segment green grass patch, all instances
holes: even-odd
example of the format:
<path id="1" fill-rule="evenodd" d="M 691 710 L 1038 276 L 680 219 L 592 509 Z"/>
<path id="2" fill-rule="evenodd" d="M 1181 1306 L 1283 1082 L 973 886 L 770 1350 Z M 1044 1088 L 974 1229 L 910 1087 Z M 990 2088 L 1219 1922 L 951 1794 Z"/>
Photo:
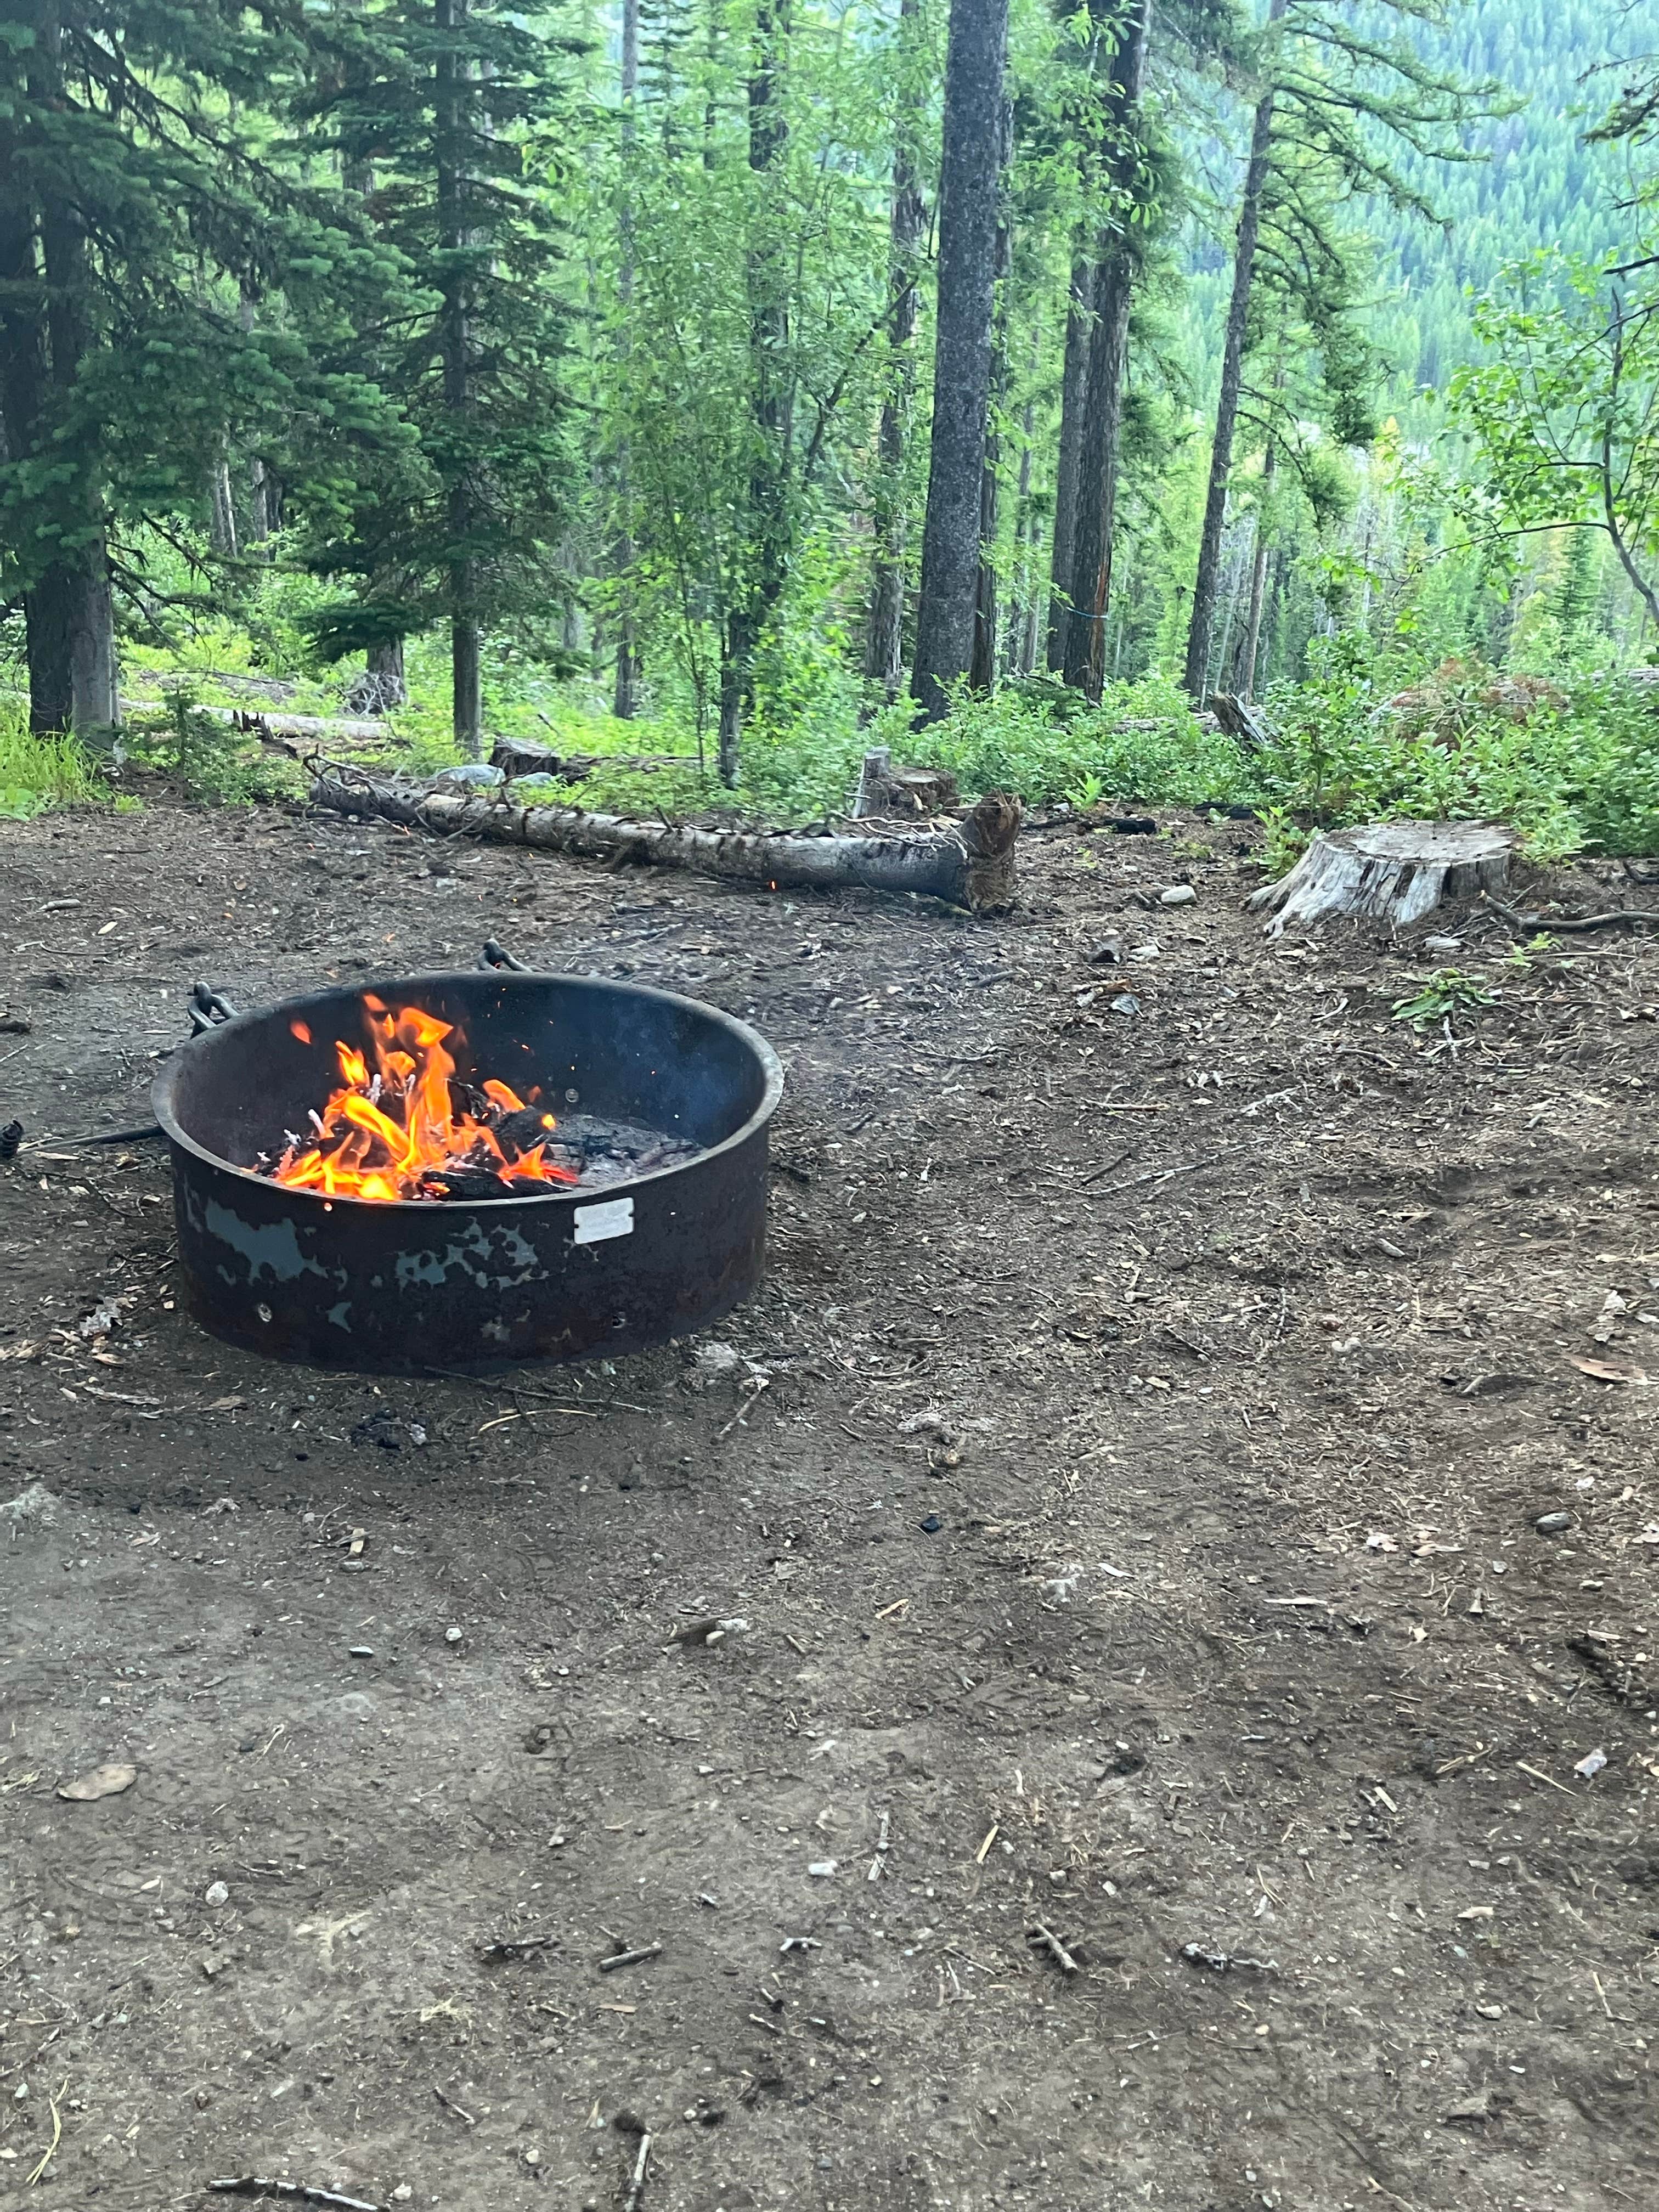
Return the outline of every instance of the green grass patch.
<path id="1" fill-rule="evenodd" d="M 28 819 L 53 808 L 108 802 L 110 794 L 82 745 L 72 736 L 38 735 L 29 731 L 26 708 L 9 704 L 0 708 L 0 818 Z"/>

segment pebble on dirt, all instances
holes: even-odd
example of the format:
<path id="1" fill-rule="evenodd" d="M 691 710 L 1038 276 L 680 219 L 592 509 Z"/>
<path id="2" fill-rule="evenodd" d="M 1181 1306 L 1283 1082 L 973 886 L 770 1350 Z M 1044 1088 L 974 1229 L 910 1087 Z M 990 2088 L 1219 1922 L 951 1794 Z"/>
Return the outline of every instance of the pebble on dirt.
<path id="1" fill-rule="evenodd" d="M 1196 890 L 1189 884 L 1173 884 L 1164 889 L 1159 896 L 1159 903 L 1165 907 L 1180 907 L 1195 902 L 1197 896 Z"/>

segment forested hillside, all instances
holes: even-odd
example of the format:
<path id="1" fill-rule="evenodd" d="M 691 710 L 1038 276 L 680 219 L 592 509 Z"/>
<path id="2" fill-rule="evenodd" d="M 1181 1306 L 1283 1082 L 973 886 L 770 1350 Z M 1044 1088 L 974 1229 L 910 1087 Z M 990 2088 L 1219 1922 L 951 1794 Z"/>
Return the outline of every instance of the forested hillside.
<path id="1" fill-rule="evenodd" d="M 311 703 L 388 715 L 426 758 L 549 723 L 596 757 L 678 756 L 651 802 L 833 809 L 872 733 L 1032 799 L 1124 781 L 1291 805 L 1353 782 L 1309 767 L 1301 732 L 1351 726 L 1439 660 L 1589 677 L 1642 654 L 1654 610 L 1653 307 L 1644 90 L 1641 17 L 1570 0 L 1382 0 L 1358 13 L 1313 0 L 1094 0 L 1075 13 L 1013 0 L 644 0 L 526 9 L 467 0 L 154 9 L 138 0 L 21 0 L 0 17 L 0 505 L 5 632 L 33 732 L 181 763 L 198 740 L 128 706 L 183 669 L 280 678 Z M 1215 693 L 1270 702 L 1271 751 L 1189 720 Z M 1585 833 L 1579 803 L 1555 784 L 1536 803 L 1561 838 Z M 48 784 L 19 726 L 15 803 Z M 628 770 L 598 769 L 589 794 L 636 804 Z"/>

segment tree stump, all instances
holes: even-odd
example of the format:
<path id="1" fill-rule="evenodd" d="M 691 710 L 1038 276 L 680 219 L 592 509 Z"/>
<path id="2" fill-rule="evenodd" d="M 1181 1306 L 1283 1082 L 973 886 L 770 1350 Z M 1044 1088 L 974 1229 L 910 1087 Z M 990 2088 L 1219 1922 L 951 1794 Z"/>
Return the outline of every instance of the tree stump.
<path id="1" fill-rule="evenodd" d="M 1266 933 L 1277 938 L 1293 922 L 1310 928 L 1331 917 L 1380 921 L 1398 928 L 1419 921 L 1444 899 L 1502 892 L 1507 886 L 1510 858 L 1518 842 L 1516 832 L 1503 824 L 1471 822 L 1422 822 L 1401 820 L 1318 835 L 1288 875 L 1254 893 L 1248 905 L 1270 914 Z"/>

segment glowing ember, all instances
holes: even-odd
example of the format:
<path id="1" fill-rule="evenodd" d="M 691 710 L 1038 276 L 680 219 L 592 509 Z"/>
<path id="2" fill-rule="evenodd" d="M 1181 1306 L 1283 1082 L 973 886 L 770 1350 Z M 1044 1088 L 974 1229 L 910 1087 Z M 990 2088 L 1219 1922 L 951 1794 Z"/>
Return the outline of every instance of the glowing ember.
<path id="1" fill-rule="evenodd" d="M 343 1083 L 312 1115 L 317 1141 L 292 1140 L 270 1173 L 280 1183 L 322 1194 L 386 1202 L 436 1199 L 495 1186 L 568 1186 L 580 1180 L 576 1171 L 543 1158 L 556 1119 L 492 1078 L 471 1092 L 483 1113 L 464 1101 L 471 1086 L 456 1082 L 457 1063 L 445 1040 L 462 1042 L 455 1027 L 412 1006 L 392 1011 L 375 998 L 364 998 L 372 1042 L 368 1056 L 340 1042 L 335 1047 Z M 290 1030 L 303 1043 L 312 1042 L 307 1025 L 295 1018 Z"/>

